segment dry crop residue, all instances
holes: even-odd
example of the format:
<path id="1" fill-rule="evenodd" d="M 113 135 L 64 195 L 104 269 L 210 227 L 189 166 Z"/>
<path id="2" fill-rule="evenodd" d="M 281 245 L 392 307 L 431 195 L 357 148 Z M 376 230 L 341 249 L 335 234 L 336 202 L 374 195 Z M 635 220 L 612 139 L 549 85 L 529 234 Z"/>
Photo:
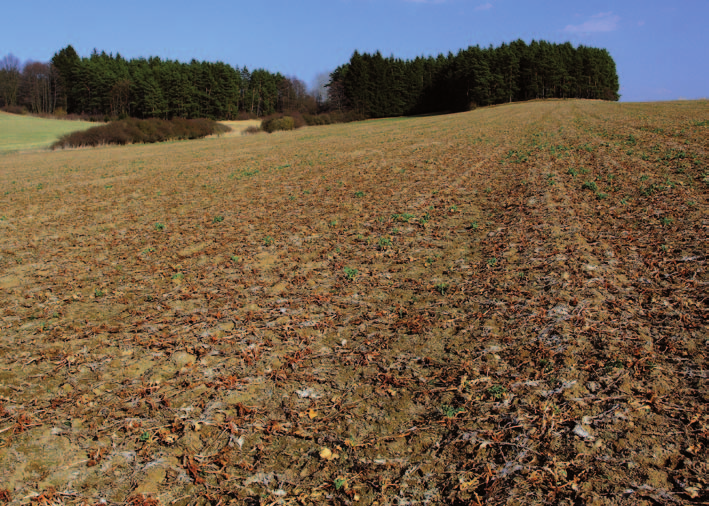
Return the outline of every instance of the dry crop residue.
<path id="1" fill-rule="evenodd" d="M 709 110 L 705 102 L 650 104 L 559 101 L 507 105 L 463 114 L 310 128 L 288 133 L 54 153 L 6 155 L 0 163 L 0 502 L 175 504 L 455 504 L 679 504 L 708 501 L 707 272 Z"/>

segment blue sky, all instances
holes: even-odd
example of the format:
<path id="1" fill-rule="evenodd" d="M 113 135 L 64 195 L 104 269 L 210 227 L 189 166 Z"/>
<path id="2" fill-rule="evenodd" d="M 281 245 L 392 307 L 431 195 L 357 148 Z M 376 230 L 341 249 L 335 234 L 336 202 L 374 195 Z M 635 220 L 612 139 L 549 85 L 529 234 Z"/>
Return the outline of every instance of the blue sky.
<path id="1" fill-rule="evenodd" d="M 589 0 L 585 1 L 551 0 L 233 0 L 185 1 L 124 0 L 119 2 L 96 0 L 23 0 L 4 4 L 0 24 L 0 58 L 10 52 L 22 60 L 48 61 L 55 52 L 71 43 L 81 56 L 88 56 L 94 48 L 126 57 L 155 56 L 186 61 L 193 59 L 225 62 L 238 67 L 261 68 L 296 76 L 311 85 L 318 74 L 328 72 L 348 60 L 355 49 L 406 58 L 452 52 L 471 45 L 494 46 L 520 38 L 526 41 L 538 39 L 607 48 L 617 63 L 623 101 L 646 101 L 709 97 L 709 42 L 707 38 L 709 0 Z"/>

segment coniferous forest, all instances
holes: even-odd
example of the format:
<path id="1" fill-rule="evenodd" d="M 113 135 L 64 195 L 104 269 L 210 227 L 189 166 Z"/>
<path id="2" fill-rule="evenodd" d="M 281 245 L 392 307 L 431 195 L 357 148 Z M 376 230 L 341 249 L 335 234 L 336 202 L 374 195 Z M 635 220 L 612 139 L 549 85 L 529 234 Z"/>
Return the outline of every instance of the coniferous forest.
<path id="1" fill-rule="evenodd" d="M 349 62 L 338 67 L 330 75 L 327 98 L 308 92 L 301 80 L 265 70 L 233 67 L 223 62 L 180 62 L 153 57 L 127 60 L 121 56 L 95 51 L 89 57 L 80 57 L 71 45 L 58 51 L 48 63 L 30 62 L 22 66 L 11 54 L 0 60 L 0 107 L 21 106 L 33 113 L 53 114 L 58 112 L 109 118 L 193 118 L 234 119 L 247 116 L 258 117 L 293 111 L 308 114 L 331 111 L 352 111 L 359 117 L 380 117 L 462 110 L 499 103 L 549 98 L 576 98 L 618 100 L 619 83 L 614 61 L 606 49 L 533 41 L 529 44 L 519 40 L 497 47 L 471 47 L 452 54 L 406 60 L 355 51 Z"/>
<path id="2" fill-rule="evenodd" d="M 383 117 L 444 111 L 462 111 L 481 106 L 534 99 L 557 98 L 573 98 L 619 100 L 619 83 L 614 60 L 606 50 L 582 46 L 575 48 L 569 43 L 561 44 L 533 41 L 530 45 L 519 39 L 509 44 L 482 49 L 478 46 L 470 47 L 453 55 L 403 60 L 392 57 L 385 58 L 378 52 L 374 54 L 362 54 L 355 52 L 348 63 L 337 68 L 331 75 L 331 90 L 334 86 L 350 108 L 369 117 Z"/>

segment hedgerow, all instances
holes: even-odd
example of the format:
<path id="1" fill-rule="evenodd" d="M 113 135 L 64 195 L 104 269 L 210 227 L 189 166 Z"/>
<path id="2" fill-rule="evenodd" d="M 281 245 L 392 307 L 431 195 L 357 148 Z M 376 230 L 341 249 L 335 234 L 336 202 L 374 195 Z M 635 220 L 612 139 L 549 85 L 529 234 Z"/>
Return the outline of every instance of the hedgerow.
<path id="1" fill-rule="evenodd" d="M 143 120 L 130 118 L 87 129 L 89 130 L 71 133 L 60 138 L 51 148 L 62 148 L 95 146 L 111 144 L 123 145 L 137 143 L 152 143 L 173 140 L 196 139 L 205 137 L 209 135 L 229 132 L 231 128 L 208 119 L 189 119 L 177 118 L 170 120 L 164 120 L 152 118 Z"/>

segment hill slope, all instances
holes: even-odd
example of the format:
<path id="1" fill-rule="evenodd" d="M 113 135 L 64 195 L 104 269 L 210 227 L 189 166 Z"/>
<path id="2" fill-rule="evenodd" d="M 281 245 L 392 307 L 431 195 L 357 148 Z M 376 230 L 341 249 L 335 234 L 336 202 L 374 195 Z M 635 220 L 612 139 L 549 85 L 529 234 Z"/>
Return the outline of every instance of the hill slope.
<path id="1" fill-rule="evenodd" d="M 168 145 L 112 147 L 62 153 L 11 154 L 0 158 L 0 465 L 0 490 L 16 504 L 34 492 L 49 500 L 94 501 L 185 504 L 200 495 L 204 502 L 350 504 L 430 503 L 434 504 L 681 503 L 707 496 L 707 243 L 709 141 L 705 103 L 635 104 L 562 101 L 507 105 L 463 114 L 310 128 L 271 136 L 217 138 Z"/>

